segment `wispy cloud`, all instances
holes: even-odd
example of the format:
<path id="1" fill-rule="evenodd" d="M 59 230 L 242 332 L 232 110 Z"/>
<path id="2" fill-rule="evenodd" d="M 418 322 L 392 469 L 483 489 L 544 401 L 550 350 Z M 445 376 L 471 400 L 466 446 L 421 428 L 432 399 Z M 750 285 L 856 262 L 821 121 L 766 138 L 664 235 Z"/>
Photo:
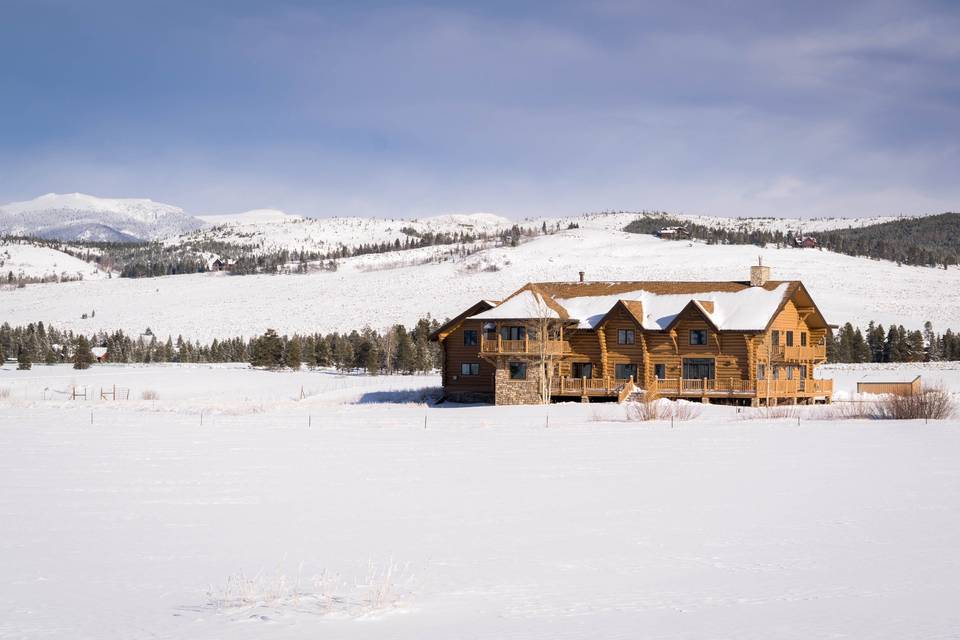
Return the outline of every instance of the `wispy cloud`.
<path id="1" fill-rule="evenodd" d="M 0 24 L 0 86 L 16 98 L 0 101 L 0 202 L 53 190 L 154 197 L 203 213 L 271 205 L 310 214 L 419 215 L 449 211 L 487 210 L 515 216 L 613 208 L 652 208 L 738 215 L 845 215 L 960 209 L 960 188 L 953 174 L 960 158 L 960 48 L 955 37 L 960 10 L 949 4 L 888 1 L 851 5 L 734 3 L 721 12 L 713 3 L 582 3 L 455 5 L 315 5 L 297 2 L 167 3 L 161 10 L 105 1 L 81 11 L 62 2 L 14 3 L 11 19 Z"/>

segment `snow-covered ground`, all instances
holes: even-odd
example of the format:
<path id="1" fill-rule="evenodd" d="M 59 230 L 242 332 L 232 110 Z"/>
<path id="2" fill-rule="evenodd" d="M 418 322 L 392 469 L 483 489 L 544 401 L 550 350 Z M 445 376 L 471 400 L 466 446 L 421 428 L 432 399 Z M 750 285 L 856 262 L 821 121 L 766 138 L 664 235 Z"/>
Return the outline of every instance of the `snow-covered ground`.
<path id="1" fill-rule="evenodd" d="M 292 275 L 232 276 L 216 273 L 33 286 L 2 293 L 3 319 L 17 325 L 40 321 L 87 333 L 101 329 L 139 332 L 150 326 L 156 334 L 204 339 L 259 334 L 271 327 L 283 332 L 341 331 L 365 325 L 380 328 L 399 322 L 410 324 L 428 313 L 440 319 L 453 316 L 479 300 L 504 297 L 529 281 L 575 280 L 582 269 L 588 280 L 745 280 L 759 256 L 771 267 L 773 279 L 802 279 L 830 322 L 853 322 L 865 327 L 870 320 L 919 328 L 929 319 L 937 330 L 960 327 L 960 271 L 896 265 L 891 262 L 852 257 L 825 251 L 664 241 L 649 236 L 591 229 L 576 229 L 530 240 L 517 247 L 493 247 L 463 258 L 444 257 L 450 247 L 432 247 L 416 250 L 363 256 L 341 261 L 339 271 Z M 95 308 L 96 318 L 80 319 Z"/>
<path id="2" fill-rule="evenodd" d="M 551 638 L 618 637 L 678 638 L 949 638 L 960 626 L 954 595 L 960 587 L 960 420 L 939 423 L 745 419 L 734 408 L 710 406 L 690 422 L 628 423 L 621 405 L 572 403 L 547 407 L 427 406 L 417 401 L 439 382 L 435 377 L 344 376 L 329 372 L 268 373 L 234 366 L 97 366 L 81 373 L 60 365 L 21 372 L 0 369 L 0 637 L 19 638 Z M 115 386 L 132 391 L 129 402 L 99 400 L 99 390 Z M 960 390 L 959 364 L 934 366 L 954 390 Z M 72 384 L 89 387 L 95 400 L 67 400 L 64 393 Z"/>
<path id="3" fill-rule="evenodd" d="M 11 272 L 15 279 L 22 277 L 31 278 L 45 278 L 94 280 L 107 278 L 108 274 L 93 264 L 54 249 L 11 241 L 0 241 L 0 284 L 6 281 Z"/>

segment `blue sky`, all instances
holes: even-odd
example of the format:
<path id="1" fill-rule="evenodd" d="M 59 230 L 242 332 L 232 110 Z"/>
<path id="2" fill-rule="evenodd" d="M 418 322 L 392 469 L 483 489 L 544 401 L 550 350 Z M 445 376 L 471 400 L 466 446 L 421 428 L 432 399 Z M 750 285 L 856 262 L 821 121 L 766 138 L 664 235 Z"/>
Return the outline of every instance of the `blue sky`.
<path id="1" fill-rule="evenodd" d="M 513 217 L 641 208 L 721 215 L 841 216 L 960 211 L 960 3 L 906 2 L 743 2 L 389 2 L 0 0 L 0 202 L 28 199 L 43 193 L 80 191 L 110 197 L 147 197 L 181 206 L 193 213 L 223 213 L 268 206 L 313 216 L 348 215 L 411 216 L 483 210 Z"/>

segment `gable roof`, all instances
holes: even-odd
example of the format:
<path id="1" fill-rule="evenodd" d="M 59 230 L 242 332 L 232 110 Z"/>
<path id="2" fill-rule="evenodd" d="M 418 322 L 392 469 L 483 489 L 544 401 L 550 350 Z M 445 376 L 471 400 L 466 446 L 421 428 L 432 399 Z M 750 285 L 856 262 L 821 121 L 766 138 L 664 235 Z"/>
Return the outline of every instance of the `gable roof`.
<path id="1" fill-rule="evenodd" d="M 435 330 L 429 336 L 429 340 L 434 341 L 442 340 L 448 335 L 457 329 L 464 320 L 473 315 L 495 307 L 498 303 L 497 301 L 485 300 L 481 300 L 457 316 L 447 321 Z"/>
<path id="2" fill-rule="evenodd" d="M 529 283 L 514 293 L 497 306 L 472 316 L 481 320 L 521 320 L 539 317 L 548 317 L 577 323 L 578 328 L 595 329 L 618 307 L 625 309 L 646 331 L 665 331 L 672 327 L 679 315 L 691 306 L 719 331 L 764 331 L 790 299 L 797 297 L 803 308 L 810 308 L 815 327 L 829 327 L 800 281 L 769 281 L 761 286 L 751 286 L 748 282 L 732 281 L 709 282 L 647 281 L 616 281 L 612 282 L 573 282 Z"/>

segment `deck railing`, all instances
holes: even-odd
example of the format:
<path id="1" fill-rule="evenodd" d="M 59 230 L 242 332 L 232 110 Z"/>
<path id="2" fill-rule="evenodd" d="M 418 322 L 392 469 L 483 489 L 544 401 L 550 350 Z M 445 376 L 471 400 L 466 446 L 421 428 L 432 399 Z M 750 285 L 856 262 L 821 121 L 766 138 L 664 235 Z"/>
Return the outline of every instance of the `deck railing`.
<path id="1" fill-rule="evenodd" d="M 551 393 L 557 395 L 618 395 L 631 380 L 625 379 L 607 378 L 584 378 L 562 377 L 552 377 L 551 382 Z"/>
<path id="2" fill-rule="evenodd" d="M 738 395 L 782 397 L 782 396 L 831 395 L 833 388 L 832 380 L 808 379 L 780 379 L 758 380 L 727 378 L 715 379 L 655 379 L 651 385 L 651 390 L 663 395 Z"/>
<path id="3" fill-rule="evenodd" d="M 495 338 L 481 337 L 480 352 L 487 354 L 516 355 L 529 355 L 533 356 L 541 354 L 554 356 L 570 353 L 570 342 L 565 340 L 543 340 L 528 338 L 513 340 L 504 339 L 499 335 Z"/>

